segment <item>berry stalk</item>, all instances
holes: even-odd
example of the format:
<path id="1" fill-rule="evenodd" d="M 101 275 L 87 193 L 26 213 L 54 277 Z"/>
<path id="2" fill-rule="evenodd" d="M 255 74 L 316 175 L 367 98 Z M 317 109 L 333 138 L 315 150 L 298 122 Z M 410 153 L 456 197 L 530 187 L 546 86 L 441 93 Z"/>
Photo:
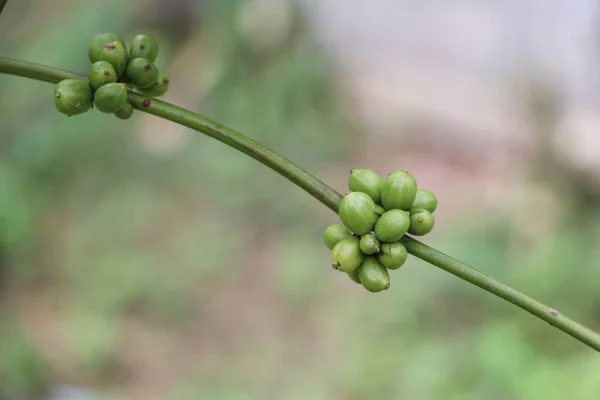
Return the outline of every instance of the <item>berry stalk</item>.
<path id="1" fill-rule="evenodd" d="M 2 14 L 3 10 L 6 5 L 8 1 L 9 0 L 0 0 L 0 15 Z"/>
<path id="2" fill-rule="evenodd" d="M 166 119 L 202 133 L 242 152 L 270 168 L 303 189 L 337 214 L 342 195 L 306 171 L 280 155 L 250 138 L 230 128 L 185 109 L 157 99 L 129 91 L 128 101 L 138 110 Z M 546 322 L 592 348 L 600 352 L 600 335 L 548 306 L 423 243 L 405 235 L 401 240 L 409 253 L 515 305 Z M 67 78 L 87 79 L 86 76 L 48 66 L 0 57 L 0 73 L 4 73 L 52 83 L 57 83 Z M 0 6 L 7 2 L 3 1 Z"/>

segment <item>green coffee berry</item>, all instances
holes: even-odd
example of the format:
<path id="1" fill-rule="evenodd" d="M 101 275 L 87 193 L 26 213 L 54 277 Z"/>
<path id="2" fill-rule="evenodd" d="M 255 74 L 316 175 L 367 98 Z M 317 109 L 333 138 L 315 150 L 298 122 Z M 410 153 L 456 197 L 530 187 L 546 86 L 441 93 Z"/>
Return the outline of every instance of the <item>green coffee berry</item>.
<path id="1" fill-rule="evenodd" d="M 93 63 L 101 59 L 99 57 L 102 52 L 105 46 L 116 41 L 121 41 L 120 37 L 114 33 L 99 33 L 94 36 L 91 41 L 88 51 L 88 57 L 91 63 Z"/>
<path id="2" fill-rule="evenodd" d="M 359 243 L 360 249 L 363 253 L 369 255 L 374 254 L 380 251 L 380 243 L 372 232 L 367 234 L 362 236 Z"/>
<path id="3" fill-rule="evenodd" d="M 416 198 L 411 206 L 411 208 L 423 209 L 428 210 L 431 214 L 436 210 L 438 203 L 436 196 L 431 191 L 423 189 L 418 189 L 416 194 Z"/>
<path id="4" fill-rule="evenodd" d="M 97 61 L 91 65 L 90 69 L 89 76 L 90 85 L 94 91 L 100 87 L 108 83 L 113 83 L 117 81 L 117 76 L 116 71 L 112 64 L 106 61 Z"/>
<path id="5" fill-rule="evenodd" d="M 329 225 L 325 230 L 323 238 L 326 245 L 331 251 L 336 244 L 345 239 L 353 236 L 351 232 L 345 227 L 337 224 Z"/>
<path id="6" fill-rule="evenodd" d="M 387 269 L 373 256 L 366 256 L 358 269 L 359 279 L 362 285 L 369 291 L 374 293 L 389 289 L 390 285 L 390 278 Z"/>
<path id="7" fill-rule="evenodd" d="M 387 243 L 382 245 L 380 254 L 378 254 L 378 261 L 386 268 L 394 270 L 400 268 L 406 262 L 408 253 L 404 245 L 399 242 L 394 243 Z"/>
<path id="8" fill-rule="evenodd" d="M 66 79 L 61 81 L 55 86 L 54 95 L 54 103 L 57 110 L 62 113 L 69 116 L 81 114 L 89 110 L 93 107 L 93 95 L 92 90 L 88 82 L 80 79 Z"/>
<path id="9" fill-rule="evenodd" d="M 352 280 L 358 284 L 361 284 L 361 282 L 359 278 L 359 273 L 360 267 L 356 267 L 353 271 L 347 273 L 347 274 L 351 280 Z"/>
<path id="10" fill-rule="evenodd" d="M 133 39 L 129 49 L 129 53 L 130 59 L 139 58 L 144 58 L 154 62 L 158 55 L 158 45 L 156 41 L 151 37 L 147 35 L 143 34 L 137 34 Z"/>
<path id="11" fill-rule="evenodd" d="M 380 216 L 384 214 L 387 211 L 381 206 L 377 205 L 375 209 L 375 213 L 376 213 Z"/>
<path id="12" fill-rule="evenodd" d="M 153 62 L 156 61 L 156 57 L 158 57 L 158 43 L 151 37 L 147 35 L 141 34 L 136 34 L 131 42 L 131 46 L 129 46 L 129 58 L 133 59 L 136 58 L 144 58 Z"/>
<path id="13" fill-rule="evenodd" d="M 367 169 L 353 169 L 350 174 L 349 179 L 349 188 L 351 191 L 362 192 L 368 194 L 372 198 L 375 203 L 379 204 L 381 201 L 381 192 L 384 182 L 382 178 L 374 171 Z"/>
<path id="14" fill-rule="evenodd" d="M 422 236 L 428 234 L 434 228 L 435 222 L 433 215 L 430 211 L 423 209 L 419 212 L 415 213 L 410 216 L 410 228 L 408 229 L 408 233 L 418 236 Z"/>
<path id="15" fill-rule="evenodd" d="M 120 110 L 127 102 L 127 90 L 125 85 L 121 83 L 109 83 L 102 86 L 94 93 L 94 102 L 98 110 L 104 113 L 114 113 Z"/>
<path id="16" fill-rule="evenodd" d="M 408 210 L 411 206 L 416 198 L 417 186 L 415 179 L 407 170 L 399 170 L 388 175 L 383 186 L 381 196 L 383 207 L 387 210 L 395 209 Z"/>
<path id="17" fill-rule="evenodd" d="M 94 63 L 98 61 L 106 61 L 113 65 L 114 68 L 118 77 L 122 76 L 128 63 L 129 58 L 128 55 L 127 50 L 122 40 L 112 34 L 100 34 L 95 36 L 90 45 L 88 55 L 91 62 Z M 114 38 L 110 42 L 108 38 Z"/>
<path id="18" fill-rule="evenodd" d="M 332 267 L 342 272 L 350 272 L 357 268 L 361 263 L 364 257 L 364 256 L 360 250 L 359 243 L 359 238 L 351 237 L 341 241 L 335 245 L 332 251 Z"/>
<path id="19" fill-rule="evenodd" d="M 411 207 L 409 211 L 410 215 L 412 215 L 420 212 L 426 209 L 421 208 L 417 208 Z"/>
<path id="20" fill-rule="evenodd" d="M 397 209 L 392 209 L 384 214 L 378 219 L 374 228 L 375 235 L 380 242 L 387 243 L 391 243 L 396 242 L 404 236 L 408 230 L 411 222 L 410 217 L 410 213 L 406 211 Z"/>
<path id="21" fill-rule="evenodd" d="M 150 60 L 143 58 L 134 58 L 128 63 L 125 74 L 136 87 L 140 89 L 147 88 L 155 84 L 158 77 L 159 72 L 155 65 Z"/>
<path id="22" fill-rule="evenodd" d="M 350 192 L 343 197 L 339 207 L 339 216 L 344 225 L 353 232 L 358 235 L 364 235 L 370 232 L 373 228 L 379 216 L 375 211 L 376 205 L 369 195 L 361 192 Z"/>
<path id="23" fill-rule="evenodd" d="M 139 92 L 148 96 L 157 97 L 164 95 L 168 91 L 169 81 L 168 77 L 165 73 L 159 72 L 155 83 L 148 87 L 149 88 L 138 89 Z"/>
<path id="24" fill-rule="evenodd" d="M 132 105 L 131 103 L 127 101 L 123 106 L 123 107 L 114 113 L 115 116 L 120 119 L 125 120 L 129 119 L 132 115 L 134 110 Z"/>

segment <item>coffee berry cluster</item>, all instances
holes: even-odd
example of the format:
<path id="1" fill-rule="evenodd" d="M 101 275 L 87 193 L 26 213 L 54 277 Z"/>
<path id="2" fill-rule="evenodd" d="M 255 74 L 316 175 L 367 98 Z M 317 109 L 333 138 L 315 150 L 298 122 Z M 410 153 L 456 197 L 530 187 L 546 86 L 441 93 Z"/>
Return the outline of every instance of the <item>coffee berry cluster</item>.
<path id="1" fill-rule="evenodd" d="M 159 71 L 154 63 L 158 55 L 158 46 L 156 40 L 147 35 L 139 34 L 134 36 L 128 49 L 119 36 L 113 33 L 101 33 L 94 36 L 89 46 L 88 55 L 91 65 L 89 72 L 89 81 L 78 79 L 65 79 L 57 84 L 54 91 L 54 104 L 58 111 L 69 116 L 81 114 L 89 110 L 95 106 L 100 112 L 112 114 L 121 119 L 129 119 L 133 113 L 133 107 L 129 101 L 127 95 L 128 89 L 133 90 L 145 95 L 157 97 L 165 94 L 168 90 L 169 80 L 166 74 Z"/>
<path id="2" fill-rule="evenodd" d="M 390 173 L 385 180 L 372 170 L 366 169 L 352 169 L 349 178 L 349 192 L 345 194 L 340 204 L 338 212 L 342 225 L 336 224 L 328 226 L 324 233 L 324 242 L 332 252 L 332 268 L 345 273 L 355 282 L 363 285 L 365 289 L 374 293 L 389 289 L 390 281 L 388 270 L 398 270 L 407 260 L 407 251 L 401 240 L 406 233 L 417 236 L 425 235 L 432 231 L 435 223 L 433 214 L 437 207 L 437 198 L 431 191 L 417 188 L 416 179 L 406 170 L 400 170 Z"/>

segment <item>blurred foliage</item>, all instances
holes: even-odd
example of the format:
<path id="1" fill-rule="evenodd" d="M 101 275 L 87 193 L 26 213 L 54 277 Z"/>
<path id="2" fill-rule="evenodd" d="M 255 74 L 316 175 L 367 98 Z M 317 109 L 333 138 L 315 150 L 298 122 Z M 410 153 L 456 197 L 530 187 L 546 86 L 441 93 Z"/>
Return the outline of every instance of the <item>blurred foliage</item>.
<path id="1" fill-rule="evenodd" d="M 392 289 L 383 296 L 368 296 L 328 268 L 328 253 L 321 242 L 322 228 L 332 221 L 317 216 L 313 199 L 262 165 L 216 141 L 197 134 L 169 154 L 155 155 L 143 145 L 145 115 L 125 122 L 94 112 L 78 118 L 64 118 L 53 110 L 49 85 L 0 75 L 0 310 L 7 333 L 0 344 L 1 397 L 38 399 L 50 383 L 87 383 L 110 398 L 135 398 L 142 381 L 156 399 L 361 399 L 374 397 L 380 399 L 595 399 L 600 389 L 598 358 L 574 340 L 479 290 L 414 259 L 392 275 Z M 113 0 L 95 3 L 52 2 L 32 11 L 25 3 L 10 3 L 0 25 L 14 36 L 0 35 L 3 54 L 79 71 L 87 71 L 86 45 L 95 32 L 112 30 L 128 36 L 143 28 L 161 38 L 160 62 L 178 73 L 171 79 L 177 87 L 178 77 L 211 76 L 210 85 L 195 81 L 178 86 L 202 86 L 191 108 L 241 131 L 311 171 L 346 163 L 346 155 L 356 135 L 336 96 L 335 74 L 296 3 L 228 0 L 195 2 L 182 0 L 122 3 Z M 583 227 L 550 230 L 532 240 L 520 237 L 522 213 L 473 210 L 460 225 L 431 239 L 448 253 L 542 299 L 599 329 L 598 250 L 590 238 L 598 238 L 597 217 Z M 26 324 L 40 314 L 45 330 Z M 47 347 L 63 356 L 46 359 Z M 535 220 L 536 209 L 519 211 Z M 183 57 L 176 69 L 169 62 Z M 8 318 L 16 313 L 30 318 Z M 565 221 L 572 211 L 565 206 Z"/>
<path id="2" fill-rule="evenodd" d="M 26 336 L 26 332 L 22 331 L 13 323 L 4 325 L 0 331 L 0 353 L 3 357 L 0 357 L 0 398 L 17 399 L 41 398 L 46 394 L 50 384 L 50 369 L 48 364 L 42 357 L 37 349 Z M 8 318 L 3 319 L 8 323 Z"/>

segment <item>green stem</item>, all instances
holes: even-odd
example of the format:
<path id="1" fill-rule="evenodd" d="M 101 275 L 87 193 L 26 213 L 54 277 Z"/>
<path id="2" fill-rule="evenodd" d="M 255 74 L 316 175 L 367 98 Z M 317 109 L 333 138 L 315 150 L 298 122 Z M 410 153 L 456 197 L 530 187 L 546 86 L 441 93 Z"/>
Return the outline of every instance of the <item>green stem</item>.
<path id="1" fill-rule="evenodd" d="M 171 121 L 205 134 L 232 147 L 266 165 L 303 189 L 337 214 L 342 195 L 303 169 L 266 147 L 244 135 L 219 123 L 177 106 L 154 98 L 149 98 L 130 91 L 129 100 L 136 109 Z M 406 235 L 402 240 L 409 253 L 515 305 L 548 323 L 594 349 L 600 352 L 600 335 L 586 327 L 572 320 L 546 305 L 530 297 L 427 245 Z M 55 83 L 67 78 L 76 78 L 87 79 L 87 77 L 68 71 L 32 63 L 0 57 L 0 72 L 48 82 Z"/>
<path id="2" fill-rule="evenodd" d="M 0 15 L 2 14 L 3 10 L 6 5 L 8 1 L 9 0 L 0 0 Z"/>

